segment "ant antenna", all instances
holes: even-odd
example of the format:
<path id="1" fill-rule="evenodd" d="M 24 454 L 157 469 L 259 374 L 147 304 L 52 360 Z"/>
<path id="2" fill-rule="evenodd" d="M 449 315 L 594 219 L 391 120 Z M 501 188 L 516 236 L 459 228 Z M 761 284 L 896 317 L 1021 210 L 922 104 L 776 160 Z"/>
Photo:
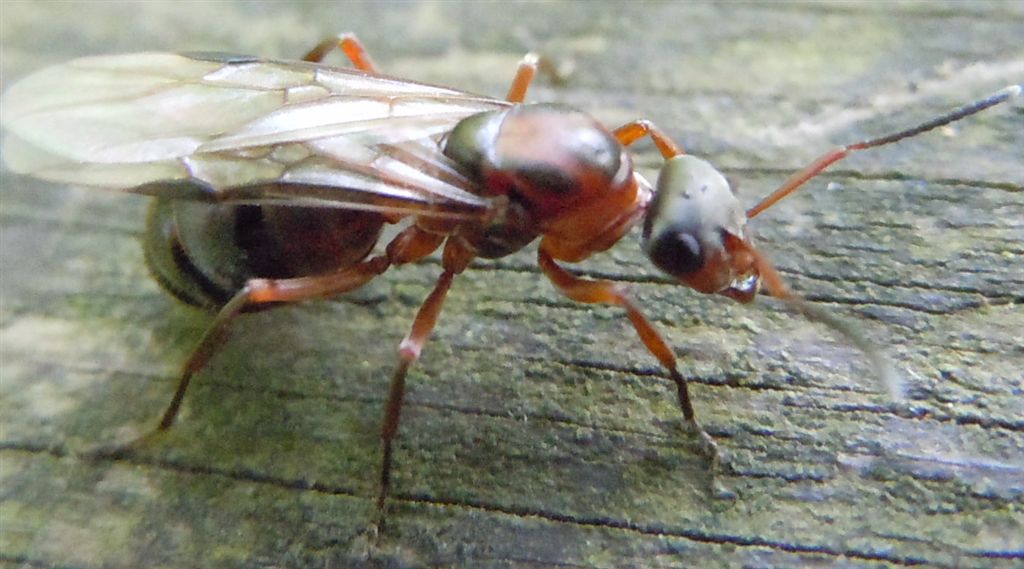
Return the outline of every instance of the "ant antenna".
<path id="1" fill-rule="evenodd" d="M 946 125 L 1002 103 L 1019 95 L 1022 90 L 1022 85 L 1011 85 L 993 94 L 911 128 L 876 138 L 836 148 L 827 152 L 802 169 L 796 172 L 777 189 L 747 211 L 747 219 L 753 218 L 793 192 L 834 163 L 854 152 L 893 143 L 934 129 Z"/>
<path id="2" fill-rule="evenodd" d="M 857 151 L 889 144 L 941 127 L 1007 101 L 1021 94 L 1022 85 L 1011 85 L 988 96 L 910 128 L 872 139 L 836 148 L 827 152 L 802 169 L 793 174 L 777 189 L 746 212 L 747 219 L 755 217 L 795 191 L 834 163 Z M 825 325 L 846 338 L 865 354 L 891 398 L 900 400 L 904 392 L 904 380 L 885 355 L 853 326 L 791 292 L 770 262 L 757 252 L 753 251 L 764 284 L 771 295 L 784 301 L 792 308 L 810 320 Z"/>
<path id="3" fill-rule="evenodd" d="M 770 262 L 758 251 L 751 247 L 750 251 L 754 258 L 760 276 L 768 294 L 783 301 L 791 308 L 809 320 L 826 326 L 845 338 L 855 346 L 866 356 L 876 376 L 883 384 L 891 399 L 901 400 L 905 392 L 903 379 L 890 360 L 878 347 L 864 336 L 855 326 L 835 316 L 820 306 L 809 303 L 805 299 L 789 290 L 782 277 Z"/>

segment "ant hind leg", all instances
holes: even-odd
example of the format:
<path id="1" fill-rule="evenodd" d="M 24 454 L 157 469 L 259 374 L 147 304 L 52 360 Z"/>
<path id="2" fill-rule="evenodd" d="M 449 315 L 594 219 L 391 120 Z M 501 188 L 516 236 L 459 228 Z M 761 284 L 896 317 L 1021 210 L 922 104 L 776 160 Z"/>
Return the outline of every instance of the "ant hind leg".
<path id="1" fill-rule="evenodd" d="M 359 288 L 392 266 L 387 256 L 377 256 L 338 271 L 321 275 L 286 279 L 252 279 L 227 302 L 221 308 L 184 365 L 175 393 L 165 410 L 157 427 L 146 434 L 126 443 L 101 447 L 85 454 L 98 458 L 120 458 L 146 446 L 172 426 L 180 410 L 182 401 L 193 377 L 206 367 L 227 340 L 231 325 L 237 316 L 247 309 L 260 304 L 295 302 L 308 299 L 330 297 Z"/>
<path id="2" fill-rule="evenodd" d="M 353 33 L 347 32 L 335 37 L 325 39 L 319 43 L 302 58 L 305 61 L 319 63 L 335 48 L 340 49 L 357 69 L 376 76 L 380 73 L 363 43 Z"/>

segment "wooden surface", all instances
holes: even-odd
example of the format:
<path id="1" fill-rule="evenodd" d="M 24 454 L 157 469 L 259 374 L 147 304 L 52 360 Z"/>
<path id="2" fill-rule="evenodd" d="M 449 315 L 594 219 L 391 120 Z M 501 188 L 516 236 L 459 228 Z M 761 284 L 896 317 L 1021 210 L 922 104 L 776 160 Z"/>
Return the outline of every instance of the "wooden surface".
<path id="1" fill-rule="evenodd" d="M 578 270 L 627 281 L 680 355 L 700 417 L 725 454 L 724 498 L 709 491 L 709 471 L 683 426 L 670 386 L 617 310 L 576 305 L 560 297 L 534 268 L 533 251 L 480 266 L 459 279 L 422 363 L 413 372 L 396 458 L 396 498 L 387 532 L 373 560 L 363 558 L 379 462 L 377 428 L 396 346 L 439 270 L 436 262 L 394 270 L 351 299 L 306 304 L 241 318 L 229 347 L 190 389 L 179 424 L 153 447 L 120 460 L 84 460 L 80 452 L 147 432 L 173 391 L 179 367 L 210 318 L 168 299 L 147 276 L 137 239 L 146 202 L 138 197 L 77 191 L 3 173 L 0 222 L 0 564 L 12 567 L 539 567 L 881 567 L 885 566 L 1020 567 L 1024 562 L 1024 192 L 1024 116 L 1019 102 L 900 145 L 853 158 L 755 221 L 759 241 L 794 287 L 884 346 L 908 382 L 908 399 L 894 402 L 883 395 L 858 351 L 768 299 L 747 308 L 670 285 L 643 262 L 635 234 Z M 338 30 L 359 32 L 382 67 L 392 74 L 501 95 L 522 52 L 535 48 L 575 67 L 564 86 L 540 81 L 530 99 L 570 102 L 615 125 L 642 115 L 656 121 L 690 150 L 721 165 L 749 204 L 827 147 L 906 125 L 1024 78 L 1024 13 L 1019 2 L 804 3 L 773 5 L 462 4 L 88 3 L 34 3 L 0 2 L 2 86 L 37 67 L 84 54 L 147 50 L 215 50 L 291 57 Z M 641 170 L 653 176 L 660 160 L 647 144 L 635 149 Z"/>

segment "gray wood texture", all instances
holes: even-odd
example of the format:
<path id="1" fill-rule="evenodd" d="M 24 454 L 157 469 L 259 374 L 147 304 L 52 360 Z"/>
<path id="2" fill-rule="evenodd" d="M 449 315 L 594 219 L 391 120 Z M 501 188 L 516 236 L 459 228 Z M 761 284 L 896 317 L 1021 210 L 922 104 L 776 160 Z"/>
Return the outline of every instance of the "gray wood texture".
<path id="1" fill-rule="evenodd" d="M 146 199 L 58 187 L 2 172 L 0 217 L 0 564 L 12 567 L 655 567 L 1020 567 L 1024 561 L 1024 201 L 1024 115 L 1019 101 L 909 142 L 852 157 L 752 223 L 761 245 L 797 291 L 846 320 L 885 349 L 909 385 L 905 401 L 884 396 L 864 359 L 848 342 L 769 299 L 744 307 L 669 284 L 644 261 L 635 234 L 575 270 L 626 282 L 680 355 L 699 415 L 724 452 L 723 495 L 710 491 L 709 469 L 683 425 L 668 382 L 618 309 L 577 305 L 560 297 L 535 269 L 534 250 L 478 266 L 457 280 L 434 336 L 413 373 L 396 455 L 395 495 L 388 528 L 372 558 L 365 557 L 379 462 L 377 431 L 396 346 L 440 269 L 436 260 L 392 271 L 353 297 L 267 311 L 240 319 L 230 343 L 188 393 L 178 425 L 152 447 L 119 460 L 86 460 L 79 453 L 147 432 L 171 396 L 180 366 L 210 317 L 170 300 L 147 275 L 138 242 Z M 0 3 L 2 86 L 40 66 L 87 54 L 149 50 L 214 50 L 295 57 L 324 36 L 355 30 L 388 73 L 501 96 L 522 53 L 532 48 L 574 67 L 563 85 L 540 79 L 529 99 L 571 102 L 614 126 L 640 116 L 655 120 L 687 148 L 721 166 L 750 204 L 826 148 L 910 124 L 1024 78 L 1024 10 L 1020 2 L 707 4 L 639 3 L 422 3 L 384 4 L 236 2 Z M 641 171 L 654 176 L 661 158 L 645 142 L 634 152 Z"/>

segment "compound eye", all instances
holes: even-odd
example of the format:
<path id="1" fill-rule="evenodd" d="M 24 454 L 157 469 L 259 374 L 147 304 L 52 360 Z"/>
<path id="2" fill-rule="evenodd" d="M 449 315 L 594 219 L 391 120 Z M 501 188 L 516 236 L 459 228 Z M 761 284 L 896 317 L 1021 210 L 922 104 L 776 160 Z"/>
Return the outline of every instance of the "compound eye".
<path id="1" fill-rule="evenodd" d="M 702 269 L 705 262 L 705 254 L 698 238 L 691 233 L 674 228 L 669 226 L 644 244 L 648 256 L 658 268 L 675 277 L 682 277 L 693 274 Z"/>

